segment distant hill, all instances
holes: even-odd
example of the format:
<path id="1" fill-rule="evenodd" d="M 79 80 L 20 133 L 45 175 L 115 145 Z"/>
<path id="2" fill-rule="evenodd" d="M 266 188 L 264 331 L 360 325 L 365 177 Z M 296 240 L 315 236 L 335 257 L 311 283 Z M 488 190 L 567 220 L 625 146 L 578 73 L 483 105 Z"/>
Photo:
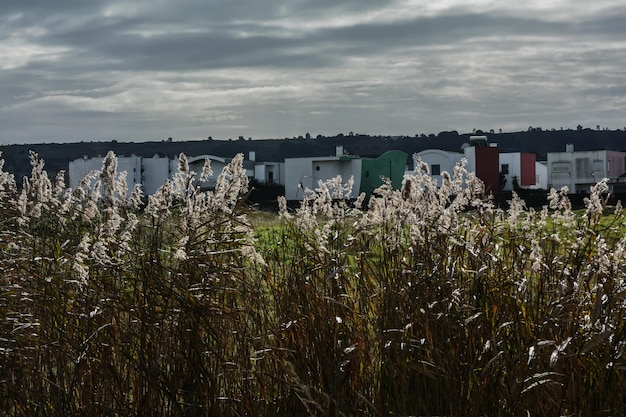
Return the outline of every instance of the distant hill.
<path id="1" fill-rule="evenodd" d="M 455 131 L 441 132 L 437 135 L 403 136 L 375 136 L 356 134 L 329 136 L 319 136 L 309 139 L 302 137 L 290 139 L 238 140 L 171 141 L 149 142 L 88 142 L 61 144 L 45 144 L 11 145 L 0 146 L 5 163 L 4 170 L 15 174 L 18 181 L 30 174 L 29 151 L 35 151 L 44 161 L 49 175 L 54 176 L 61 170 L 67 171 L 70 161 L 85 156 L 89 157 L 104 156 L 110 149 L 120 156 L 135 155 L 145 157 L 159 156 L 176 157 L 182 152 L 190 156 L 210 154 L 222 157 L 232 157 L 238 153 L 244 153 L 247 157 L 250 151 L 255 151 L 256 161 L 282 161 L 286 158 L 291 157 L 334 155 L 336 146 L 341 144 L 349 154 L 364 156 L 377 156 L 388 150 L 401 150 L 410 155 L 426 149 L 439 149 L 451 151 L 461 151 L 462 145 L 469 142 L 469 137 L 474 134 L 485 134 L 491 143 L 496 143 L 504 152 L 528 152 L 537 154 L 537 160 L 545 160 L 548 152 L 565 151 L 565 144 L 573 144 L 576 150 L 586 150 L 607 149 L 621 151 L 626 151 L 626 131 L 619 130 L 615 131 L 584 129 L 580 128 L 576 130 L 544 130 L 531 128 L 527 131 L 510 133 L 491 133 L 478 131 L 473 133 L 460 134 Z"/>

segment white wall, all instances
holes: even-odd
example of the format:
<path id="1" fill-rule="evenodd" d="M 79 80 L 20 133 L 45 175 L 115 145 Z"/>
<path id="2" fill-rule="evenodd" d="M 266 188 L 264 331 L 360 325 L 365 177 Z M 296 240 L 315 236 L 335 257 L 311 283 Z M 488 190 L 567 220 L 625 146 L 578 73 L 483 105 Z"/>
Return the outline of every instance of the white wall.
<path id="1" fill-rule="evenodd" d="M 261 182 L 265 182 L 267 181 L 266 170 L 266 165 L 264 164 L 255 164 L 254 173 L 254 179 L 257 181 Z"/>
<path id="2" fill-rule="evenodd" d="M 429 171 L 432 177 L 437 180 L 437 185 L 441 186 L 442 182 L 442 178 L 441 174 L 437 175 L 432 175 L 432 165 L 439 165 L 440 169 L 440 173 L 447 172 L 452 176 L 456 165 L 459 164 L 464 157 L 464 154 L 433 149 L 429 149 L 417 153 L 417 156 L 425 163 L 429 166 Z"/>
<path id="3" fill-rule="evenodd" d="M 154 194 L 165 182 L 169 178 L 171 177 L 171 163 L 169 158 L 162 158 L 155 155 L 153 158 L 142 158 L 143 178 L 143 185 L 142 190 L 145 196 Z"/>
<path id="4" fill-rule="evenodd" d="M 464 157 L 467 161 L 465 168 L 468 172 L 476 172 L 476 151 L 474 146 L 472 146 L 464 148 Z"/>
<path id="5" fill-rule="evenodd" d="M 88 158 L 84 157 L 84 158 L 77 159 L 69 162 L 68 170 L 69 182 L 69 188 L 75 189 L 83 178 L 92 171 L 101 171 L 104 158 L 100 157 L 94 158 Z"/>
<path id="6" fill-rule="evenodd" d="M 535 162 L 535 169 L 537 180 L 535 186 L 529 188 L 536 189 L 541 189 L 548 190 L 548 171 L 547 162 Z"/>
<path id="7" fill-rule="evenodd" d="M 607 150 L 599 150 L 597 151 L 551 152 L 547 154 L 548 176 L 548 187 L 558 189 L 567 186 L 570 193 L 584 192 L 588 192 L 591 186 L 602 179 L 606 175 L 607 157 Z"/>
<path id="8" fill-rule="evenodd" d="M 117 173 L 126 172 L 127 197 L 130 197 L 135 185 L 142 185 L 142 174 L 141 170 L 142 166 L 141 161 L 141 157 L 135 156 L 134 155 L 130 157 L 118 157 L 118 162 L 117 169 Z"/>
<path id="9" fill-rule="evenodd" d="M 305 187 L 311 188 L 313 183 L 312 178 L 312 162 L 311 158 L 285 158 L 285 198 L 288 200 L 300 200 L 305 196 L 303 191 Z"/>
<path id="10" fill-rule="evenodd" d="M 508 164 L 508 171 L 510 173 L 503 175 L 506 180 L 503 190 L 507 191 L 511 191 L 513 188 L 513 178 L 517 176 L 518 184 L 519 184 L 521 180 L 521 153 L 499 153 L 499 170 L 502 174 L 503 170 L 502 169 L 503 165 Z"/>
<path id="11" fill-rule="evenodd" d="M 323 157 L 312 158 L 285 158 L 285 198 L 288 200 L 301 200 L 304 196 L 304 190 L 308 188 L 312 190 L 318 188 L 318 180 L 326 181 L 340 175 L 344 183 L 348 181 L 350 177 L 354 177 L 354 185 L 351 198 L 357 197 L 360 188 L 361 166 L 361 160 L 357 158 Z"/>
<path id="12" fill-rule="evenodd" d="M 256 163 L 254 167 L 254 179 L 258 181 L 263 183 L 284 184 L 284 164 L 276 162 L 265 162 L 263 163 Z M 272 181 L 270 183 L 270 176 L 272 177 Z"/>
<path id="13" fill-rule="evenodd" d="M 199 155 L 201 156 L 188 157 L 189 170 L 195 172 L 197 178 L 201 175 L 207 158 L 210 160 L 210 165 L 212 173 L 204 183 L 200 184 L 200 187 L 207 188 L 211 188 L 215 187 L 218 176 L 221 174 L 225 166 L 228 165 L 228 161 L 224 158 L 211 155 Z M 178 166 L 171 174 L 174 175 L 178 170 Z"/>
<path id="14" fill-rule="evenodd" d="M 69 162 L 68 170 L 69 182 L 71 188 L 76 188 L 83 178 L 92 171 L 101 171 L 105 157 L 96 157 L 94 158 L 83 158 L 74 160 Z M 117 168 L 116 175 L 126 171 L 127 197 L 131 194 L 135 184 L 142 184 L 141 158 L 133 155 L 129 157 L 117 157 Z"/>

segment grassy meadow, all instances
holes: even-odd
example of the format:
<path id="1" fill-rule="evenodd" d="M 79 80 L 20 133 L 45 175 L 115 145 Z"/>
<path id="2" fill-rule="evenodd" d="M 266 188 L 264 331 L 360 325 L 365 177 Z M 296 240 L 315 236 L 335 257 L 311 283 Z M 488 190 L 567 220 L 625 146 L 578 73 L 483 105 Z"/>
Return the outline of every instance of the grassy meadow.
<path id="1" fill-rule="evenodd" d="M 211 173 L 208 162 L 201 173 L 191 172 L 182 154 L 178 174 L 146 200 L 139 189 L 127 191 L 124 174 L 116 174 L 116 157 L 110 152 L 99 172 L 90 173 L 76 189 L 67 189 L 62 178 L 48 179 L 43 162 L 31 154 L 32 174 L 20 182 L 0 168 L 0 411 L 11 416 L 626 416 L 626 221 L 621 206 L 605 206 L 606 182 L 596 184 L 582 211 L 573 211 L 565 190 L 552 190 L 542 210 L 529 209 L 515 195 L 506 210 L 493 206 L 480 181 L 460 165 L 437 187 L 421 163 L 398 191 L 385 184 L 368 200 L 347 201 L 351 184 L 340 179 L 319 183 L 296 210 L 288 210 L 283 200 L 279 215 L 255 212 L 244 205 L 248 184 L 240 155 L 220 174 L 215 191 L 201 191 L 196 185 Z"/>

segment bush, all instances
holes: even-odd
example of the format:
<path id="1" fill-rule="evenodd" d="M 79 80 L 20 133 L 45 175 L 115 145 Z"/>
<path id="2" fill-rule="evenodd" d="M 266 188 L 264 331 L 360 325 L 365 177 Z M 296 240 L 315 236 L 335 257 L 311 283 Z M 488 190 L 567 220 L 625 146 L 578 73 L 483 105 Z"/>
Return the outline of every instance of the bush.
<path id="1" fill-rule="evenodd" d="M 61 176 L 50 182 L 37 155 L 31 154 L 32 174 L 20 185 L 0 168 L 0 273 L 0 408 L 8 415 L 70 416 L 75 415 L 469 415 L 626 415 L 626 360 L 626 302 L 624 218 L 619 204 L 610 215 L 603 199 L 606 182 L 596 184 L 581 214 L 573 213 L 565 190 L 552 190 L 542 211 L 530 209 L 514 194 L 506 210 L 495 208 L 476 177 L 460 166 L 437 187 L 418 162 L 415 174 L 406 178 L 400 191 L 384 184 L 362 208 L 364 197 L 349 203 L 351 182 L 321 181 L 294 212 L 282 200 L 280 223 L 253 228 L 242 203 L 249 189 L 240 155 L 224 169 L 213 192 L 196 187 L 211 172 L 208 162 L 200 175 L 189 171 L 185 155 L 180 156 L 179 172 L 140 208 L 141 190 L 126 191 L 124 175 L 117 174 L 115 154 L 109 153 L 100 172 L 89 174 L 75 190 L 66 189 Z"/>

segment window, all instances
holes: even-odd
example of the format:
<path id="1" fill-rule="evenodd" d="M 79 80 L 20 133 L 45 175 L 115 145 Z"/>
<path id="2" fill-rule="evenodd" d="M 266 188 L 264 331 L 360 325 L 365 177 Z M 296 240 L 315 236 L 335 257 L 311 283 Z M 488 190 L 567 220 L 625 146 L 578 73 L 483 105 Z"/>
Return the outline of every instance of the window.
<path id="1" fill-rule="evenodd" d="M 509 173 L 509 164 L 501 164 L 501 173 L 505 175 L 508 175 Z"/>
<path id="2" fill-rule="evenodd" d="M 440 164 L 434 164 L 432 165 L 431 166 L 431 175 L 440 175 L 441 173 L 441 169 Z"/>
<path id="3" fill-rule="evenodd" d="M 565 183 L 571 180 L 571 162 L 561 161 L 559 162 L 553 162 L 552 165 L 550 174 L 553 182 L 561 183 Z"/>
<path id="4" fill-rule="evenodd" d="M 594 160 L 592 164 L 592 176 L 597 177 L 598 177 L 598 180 L 605 176 L 604 165 L 604 161 L 600 160 Z"/>
<path id="5" fill-rule="evenodd" d="M 592 171 L 592 162 L 590 158 L 575 158 L 576 178 L 579 179 L 586 179 L 591 177 Z"/>

